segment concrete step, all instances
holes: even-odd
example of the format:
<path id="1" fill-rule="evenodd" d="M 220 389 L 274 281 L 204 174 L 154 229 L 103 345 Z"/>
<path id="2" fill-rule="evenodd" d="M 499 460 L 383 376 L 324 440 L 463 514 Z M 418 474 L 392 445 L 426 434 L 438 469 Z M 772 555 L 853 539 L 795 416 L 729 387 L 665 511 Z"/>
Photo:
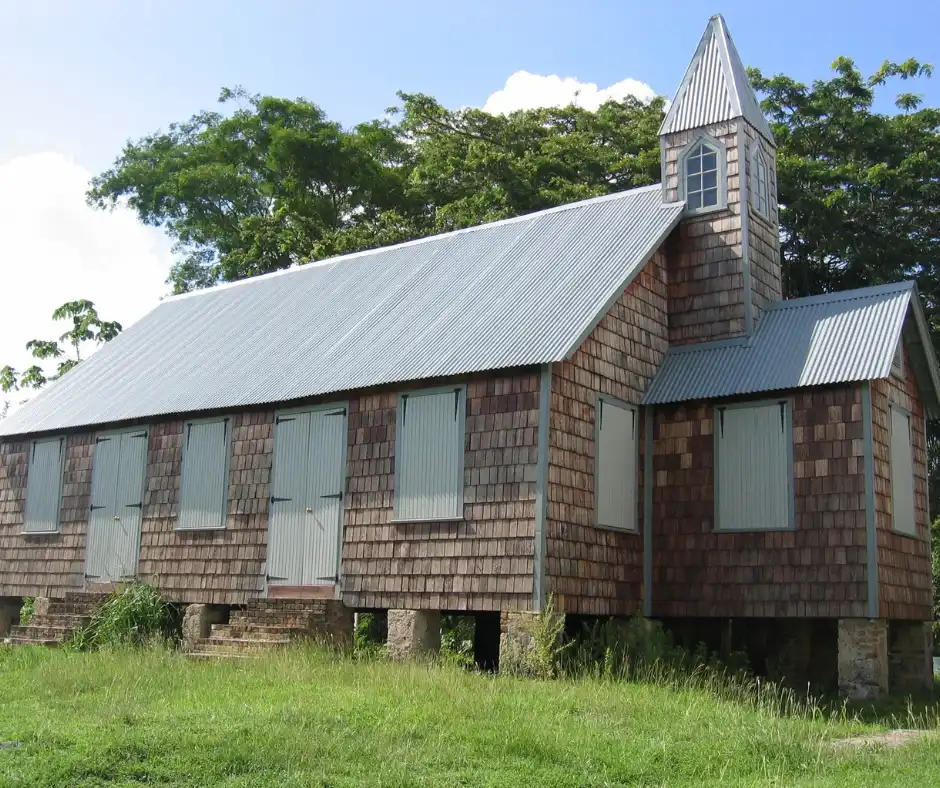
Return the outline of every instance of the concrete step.
<path id="1" fill-rule="evenodd" d="M 211 636 L 227 638 L 244 638 L 280 636 L 291 638 L 300 637 L 309 637 L 312 633 L 306 628 L 262 624 L 253 622 L 246 623 L 212 624 L 211 629 Z"/>
<path id="2" fill-rule="evenodd" d="M 99 604 L 110 596 L 110 593 L 100 592 L 74 591 L 65 591 L 64 598 L 65 602 L 86 603 Z"/>
<path id="3" fill-rule="evenodd" d="M 186 658 L 196 661 L 223 660 L 247 660 L 256 659 L 262 654 L 258 653 L 233 653 L 194 651 L 185 653 Z"/>
<path id="4" fill-rule="evenodd" d="M 231 614 L 229 620 L 229 624 L 236 627 L 258 626 L 308 630 L 314 628 L 314 620 L 309 616 L 271 615 L 265 616 L 243 615 Z"/>
<path id="5" fill-rule="evenodd" d="M 40 616 L 33 617 L 30 621 L 28 625 L 78 628 L 86 626 L 92 620 L 90 615 L 51 613 L 44 616 Z"/>
<path id="6" fill-rule="evenodd" d="M 66 640 L 75 630 L 70 627 L 61 627 L 41 625 L 34 625 L 31 623 L 24 626 L 15 626 L 10 629 L 10 636 L 13 638 L 19 638 L 35 640 L 53 640 L 59 642 Z"/>
<path id="7" fill-rule="evenodd" d="M 271 650 L 285 647 L 291 645 L 292 641 L 286 638 L 251 639 L 247 638 L 232 638 L 211 637 L 199 640 L 196 652 L 201 653 L 261 653 Z"/>
<path id="8" fill-rule="evenodd" d="M 80 602 L 65 602 L 56 600 L 50 603 L 48 610 L 48 615 L 73 615 L 86 616 L 90 615 L 96 610 L 99 605 Z"/>
<path id="9" fill-rule="evenodd" d="M 3 640 L 3 644 L 14 646 L 27 646 L 31 645 L 35 646 L 54 647 L 61 645 L 59 641 L 53 639 L 49 640 L 37 639 L 15 636 L 11 635 Z"/>

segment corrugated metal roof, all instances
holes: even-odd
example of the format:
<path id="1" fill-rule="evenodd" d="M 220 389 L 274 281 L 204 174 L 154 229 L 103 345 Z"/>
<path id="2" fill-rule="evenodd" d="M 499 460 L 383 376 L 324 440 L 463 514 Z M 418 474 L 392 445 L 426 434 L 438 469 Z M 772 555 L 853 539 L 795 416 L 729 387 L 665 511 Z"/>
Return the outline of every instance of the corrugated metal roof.
<path id="1" fill-rule="evenodd" d="M 669 350 L 644 399 L 644 404 L 660 404 L 882 378 L 890 376 L 893 357 L 911 304 L 919 306 L 913 281 L 777 302 L 767 309 L 751 338 L 687 345 Z"/>
<path id="2" fill-rule="evenodd" d="M 772 132 L 746 75 L 746 71 L 721 15 L 711 17 L 694 56 L 687 69 L 660 129 L 660 135 L 694 129 L 744 116 L 769 142 L 774 143 Z"/>
<path id="3" fill-rule="evenodd" d="M 377 385 L 560 360 L 573 351 L 677 223 L 684 203 L 662 204 L 659 185 L 584 201 L 513 219 L 330 260 L 169 299 L 0 423 L 0 436 L 123 421 L 161 415 L 271 403 Z"/>

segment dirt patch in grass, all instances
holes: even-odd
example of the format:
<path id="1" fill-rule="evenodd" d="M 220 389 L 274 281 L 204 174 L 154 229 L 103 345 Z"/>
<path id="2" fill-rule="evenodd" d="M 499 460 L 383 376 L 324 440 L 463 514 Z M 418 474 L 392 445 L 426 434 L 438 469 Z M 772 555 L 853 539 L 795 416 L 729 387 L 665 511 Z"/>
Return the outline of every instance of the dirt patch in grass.
<path id="1" fill-rule="evenodd" d="M 832 744 L 837 749 L 847 749 L 869 747 L 897 748 L 902 747 L 933 733 L 932 731 L 919 729 L 898 729 L 889 731 L 834 740 Z"/>

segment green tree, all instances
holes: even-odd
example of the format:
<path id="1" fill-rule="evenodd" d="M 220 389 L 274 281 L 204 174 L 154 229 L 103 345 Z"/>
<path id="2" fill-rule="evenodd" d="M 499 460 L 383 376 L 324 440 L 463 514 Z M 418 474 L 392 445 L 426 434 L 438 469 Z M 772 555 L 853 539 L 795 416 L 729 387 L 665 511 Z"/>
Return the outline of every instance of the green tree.
<path id="1" fill-rule="evenodd" d="M 907 91 L 894 95 L 895 115 L 874 112 L 878 92 L 893 78 L 908 83 L 931 76 L 932 67 L 912 59 L 899 63 L 886 61 L 877 72 L 865 78 L 848 57 L 833 62 L 834 77 L 808 86 L 781 75 L 766 79 L 758 70 L 749 72 L 755 87 L 766 96 L 761 105 L 771 120 L 778 147 L 778 186 L 780 209 L 782 267 L 785 295 L 792 297 L 897 281 L 904 278 L 916 280 L 925 305 L 935 348 L 940 348 L 940 109 L 923 107 L 920 95 Z M 930 497 L 934 506 L 940 498 L 940 424 L 928 425 Z"/>
<path id="2" fill-rule="evenodd" d="M 50 381 L 57 379 L 82 361 L 82 347 L 88 343 L 99 345 L 116 337 L 123 328 L 119 322 L 101 320 L 93 302 L 84 299 L 64 303 L 53 312 L 53 319 L 59 321 L 70 321 L 71 327 L 56 340 L 45 340 L 33 339 L 26 343 L 26 348 L 38 361 L 57 360 L 56 371 L 50 378 L 41 365 L 35 364 L 18 373 L 11 365 L 0 366 L 0 392 L 6 395 L 25 389 L 40 389 Z M 9 407 L 9 399 L 5 397 L 0 411 L 0 418 L 5 415 Z M 68 353 L 62 347 L 68 348 Z"/>
<path id="3" fill-rule="evenodd" d="M 145 224 L 163 227 L 176 242 L 175 249 L 180 256 L 169 277 L 175 293 L 285 268 L 308 259 L 311 248 L 325 235 L 373 221 L 386 209 L 402 210 L 411 150 L 387 123 L 375 121 L 346 132 L 312 102 L 246 94 L 242 89 L 225 89 L 218 100 L 232 113 L 201 112 L 185 122 L 127 144 L 112 168 L 93 179 L 87 197 L 90 204 L 105 209 L 125 200 Z"/>

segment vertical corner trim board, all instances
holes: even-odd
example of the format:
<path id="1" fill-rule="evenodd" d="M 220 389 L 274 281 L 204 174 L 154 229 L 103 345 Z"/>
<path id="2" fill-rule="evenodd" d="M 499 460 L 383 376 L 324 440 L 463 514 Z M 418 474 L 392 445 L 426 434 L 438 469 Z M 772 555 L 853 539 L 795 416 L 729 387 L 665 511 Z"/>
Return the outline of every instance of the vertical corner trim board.
<path id="1" fill-rule="evenodd" d="M 877 554 L 878 550 L 876 528 L 873 435 L 873 414 L 871 381 L 865 381 L 861 387 L 864 454 L 864 472 L 867 570 L 868 613 L 870 618 L 879 618 L 879 600 Z"/>
<path id="2" fill-rule="evenodd" d="M 549 435 L 552 371 L 552 364 L 544 364 L 540 371 L 538 437 L 538 450 L 536 484 L 535 532 L 533 571 L 533 610 L 539 612 L 543 609 L 545 600 L 545 580 L 547 541 L 546 528 L 547 524 Z"/>
<path id="3" fill-rule="evenodd" d="M 748 155 L 746 145 L 746 138 L 743 121 L 739 121 L 737 131 L 738 165 L 739 188 L 740 198 L 739 202 L 741 222 L 741 254 L 743 281 L 744 303 L 745 336 L 751 337 L 754 330 L 752 286 L 749 256 L 749 218 L 750 208 L 748 190 L 750 185 L 748 181 Z"/>
<path id="4" fill-rule="evenodd" d="M 647 617 L 652 617 L 652 593 L 653 557 L 652 522 L 654 474 L 653 470 L 654 422 L 654 409 L 651 405 L 644 408 L 644 492 L 643 515 L 643 614 Z"/>

